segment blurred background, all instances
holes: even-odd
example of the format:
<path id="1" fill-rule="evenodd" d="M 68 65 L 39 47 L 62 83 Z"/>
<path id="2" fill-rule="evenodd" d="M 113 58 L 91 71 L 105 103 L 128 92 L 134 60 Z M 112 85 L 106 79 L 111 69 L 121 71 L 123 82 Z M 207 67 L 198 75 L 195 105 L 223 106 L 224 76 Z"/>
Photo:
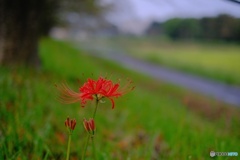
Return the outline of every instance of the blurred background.
<path id="1" fill-rule="evenodd" d="M 97 130 L 95 140 L 98 159 L 126 159 L 141 160 L 149 159 L 153 160 L 162 159 L 210 159 L 210 151 L 221 152 L 240 152 L 239 148 L 240 140 L 240 26 L 240 1 L 236 0 L 137 0 L 124 0 L 120 1 L 106 0 L 48 0 L 36 1 L 30 0 L 16 1 L 1 0 L 0 5 L 0 153 L 0 159 L 65 159 L 67 144 L 67 131 L 63 123 L 68 116 L 77 120 L 77 126 L 74 132 L 70 159 L 80 159 L 87 134 L 82 125 L 82 120 L 92 115 L 93 109 L 93 104 L 89 103 L 85 108 L 81 108 L 79 103 L 66 105 L 61 103 L 57 100 L 58 94 L 56 86 L 66 81 L 73 90 L 78 91 L 80 86 L 89 78 L 96 79 L 100 76 L 107 76 L 117 83 L 120 78 L 123 85 L 127 78 L 133 79 L 136 89 L 116 100 L 116 108 L 112 111 L 111 103 L 107 101 L 100 105 L 96 118 Z M 87 151 L 87 159 L 91 159 L 94 154 L 90 146 Z M 239 157 L 218 157 L 218 159 L 235 158 Z"/>

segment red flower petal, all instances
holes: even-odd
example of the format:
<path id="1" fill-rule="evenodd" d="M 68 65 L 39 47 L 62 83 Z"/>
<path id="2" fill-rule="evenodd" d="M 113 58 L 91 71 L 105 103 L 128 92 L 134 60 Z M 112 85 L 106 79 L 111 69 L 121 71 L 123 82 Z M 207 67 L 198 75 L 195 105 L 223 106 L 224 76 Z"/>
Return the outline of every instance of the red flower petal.
<path id="1" fill-rule="evenodd" d="M 112 105 L 112 109 L 116 108 L 115 107 L 115 103 L 113 99 L 112 98 L 108 98 L 111 100 Z"/>

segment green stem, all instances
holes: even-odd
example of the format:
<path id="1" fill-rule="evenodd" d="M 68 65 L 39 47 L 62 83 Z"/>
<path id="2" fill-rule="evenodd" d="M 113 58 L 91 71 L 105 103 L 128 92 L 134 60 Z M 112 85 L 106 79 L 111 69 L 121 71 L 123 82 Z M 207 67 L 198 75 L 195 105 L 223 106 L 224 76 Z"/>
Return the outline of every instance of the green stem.
<path id="1" fill-rule="evenodd" d="M 96 153 L 95 144 L 94 143 L 94 139 L 93 135 L 91 136 L 92 142 L 92 146 L 94 157 L 95 160 L 97 160 Z"/>
<path id="2" fill-rule="evenodd" d="M 67 151 L 67 155 L 66 160 L 69 160 L 70 150 L 71 138 L 71 134 L 70 132 L 68 139 L 68 144 Z"/>
<path id="3" fill-rule="evenodd" d="M 83 154 L 82 155 L 82 160 L 86 159 L 85 158 L 86 151 L 88 146 L 89 140 L 92 135 L 90 134 L 88 134 L 87 140 L 85 145 Z M 93 120 L 95 117 L 98 106 L 98 103 L 99 101 L 97 98 L 96 103 L 93 115 Z M 95 160 L 96 160 L 95 151 L 95 149 L 93 149 L 94 155 Z"/>
<path id="4" fill-rule="evenodd" d="M 94 159 L 97 160 L 96 156 L 96 152 L 94 142 L 94 138 L 93 140 L 94 136 L 93 138 L 94 135 L 91 135 L 92 143 L 93 152 L 94 156 Z M 100 100 L 96 99 L 95 110 L 94 108 L 93 119 L 96 120 L 94 119 L 95 117 L 98 106 L 99 101 Z"/>
<path id="5" fill-rule="evenodd" d="M 87 140 L 85 144 L 84 151 L 82 155 L 82 160 L 86 159 L 85 158 L 86 151 L 88 146 L 89 140 L 91 135 L 89 133 L 87 139 Z"/>
<path id="6" fill-rule="evenodd" d="M 93 117 L 92 117 L 94 120 L 98 106 L 99 101 L 100 100 L 96 99 L 96 103 L 94 113 L 93 112 Z"/>

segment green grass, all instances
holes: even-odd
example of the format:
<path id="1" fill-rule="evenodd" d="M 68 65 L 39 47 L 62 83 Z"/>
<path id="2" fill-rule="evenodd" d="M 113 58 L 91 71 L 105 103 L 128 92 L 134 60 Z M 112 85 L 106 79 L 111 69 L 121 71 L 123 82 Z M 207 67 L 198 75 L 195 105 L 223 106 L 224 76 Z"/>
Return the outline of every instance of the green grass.
<path id="1" fill-rule="evenodd" d="M 181 42 L 179 41 L 175 42 L 171 41 L 145 38 L 141 39 L 128 39 L 124 38 L 124 39 L 115 40 L 124 46 L 128 50 L 130 54 L 136 57 L 147 60 L 152 62 L 166 66 L 186 72 L 210 78 L 226 83 L 231 84 L 240 85 L 240 49 L 239 45 L 235 44 L 229 44 L 221 42 L 217 43 L 209 42 L 210 43 L 204 42 L 198 42 L 185 41 Z"/>
<path id="2" fill-rule="evenodd" d="M 209 98 L 204 98 L 176 87 L 153 80 L 147 77 L 124 69 L 112 62 L 106 61 L 96 58 L 87 56 L 81 51 L 75 49 L 66 43 L 46 39 L 41 42 L 40 49 L 40 53 L 42 61 L 43 69 L 36 71 L 24 67 L 12 68 L 0 67 L 0 121 L 0 159 L 65 159 L 67 146 L 67 133 L 64 123 L 66 117 L 76 118 L 77 122 L 76 129 L 72 137 L 71 158 L 80 159 L 83 149 L 83 145 L 86 140 L 86 133 L 83 128 L 82 121 L 84 117 L 88 118 L 94 112 L 90 102 L 85 108 L 81 108 L 79 103 L 69 105 L 61 104 L 56 99 L 57 95 L 55 85 L 67 80 L 69 85 L 77 91 L 79 87 L 78 81 L 83 82 L 89 77 L 97 78 L 100 75 L 112 74 L 113 79 L 129 77 L 134 80 L 136 86 L 135 90 L 116 100 L 116 108 L 112 111 L 110 102 L 107 101 L 100 105 L 96 117 L 96 123 L 97 129 L 95 139 L 98 160 L 125 159 L 135 160 L 156 159 L 208 159 L 210 150 L 219 151 L 236 151 L 240 153 L 239 146 L 240 140 L 239 127 L 240 123 L 239 119 L 240 111 L 230 106 L 226 106 Z M 88 158 L 86 159 L 91 159 L 91 146 L 87 152 Z M 207 107 L 206 112 L 197 110 L 200 107 Z M 209 113 L 218 115 L 216 117 L 209 115 Z M 219 157 L 216 159 L 224 159 L 227 157 Z"/>

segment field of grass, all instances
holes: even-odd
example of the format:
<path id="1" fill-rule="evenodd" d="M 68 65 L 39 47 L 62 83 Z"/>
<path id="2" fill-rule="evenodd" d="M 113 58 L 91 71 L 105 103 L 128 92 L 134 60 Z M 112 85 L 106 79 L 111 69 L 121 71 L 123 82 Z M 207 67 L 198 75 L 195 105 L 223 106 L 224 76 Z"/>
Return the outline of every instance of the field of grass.
<path id="1" fill-rule="evenodd" d="M 121 44 L 125 49 L 126 47 L 129 53 L 134 56 L 143 59 L 159 64 L 177 69 L 186 72 L 214 79 L 226 83 L 231 84 L 240 85 L 240 45 L 236 44 L 209 42 L 210 43 L 204 42 L 199 43 L 188 41 L 174 41 L 145 38 L 139 39 L 124 38 L 116 40 L 116 42 Z"/>
<path id="2" fill-rule="evenodd" d="M 96 121 L 96 129 L 95 142 L 98 160 L 102 160 L 123 159 L 121 160 L 172 159 L 209 159 L 209 152 L 212 150 L 221 152 L 234 151 L 240 153 L 239 145 L 240 143 L 240 113 L 239 109 L 229 106 L 224 105 L 209 98 L 200 96 L 173 86 L 160 82 L 124 69 L 117 65 L 111 62 L 87 56 L 81 51 L 74 49 L 69 44 L 48 39 L 41 41 L 40 52 L 43 66 L 41 70 L 33 70 L 24 67 L 12 68 L 0 67 L 0 159 L 19 159 L 23 160 L 34 159 L 65 159 L 67 144 L 67 131 L 64 125 L 66 117 L 76 118 L 77 122 L 76 128 L 72 136 L 71 159 L 80 159 L 87 134 L 84 130 L 82 123 L 83 118 L 87 118 L 92 115 L 93 109 L 90 102 L 85 108 L 81 108 L 79 103 L 67 105 L 59 103 L 57 99 L 57 91 L 54 85 L 66 81 L 76 91 L 83 82 L 89 77 L 96 79 L 99 75 L 111 74 L 113 79 L 121 78 L 123 80 L 128 77 L 132 79 L 135 83 L 136 89 L 121 98 L 117 99 L 115 109 L 111 109 L 111 103 L 107 101 L 99 106 L 95 121 Z M 90 146 L 87 151 L 87 159 L 92 159 L 92 151 Z M 226 157 L 219 157 L 216 159 L 226 159 Z M 235 159 L 230 157 L 227 159 Z"/>

